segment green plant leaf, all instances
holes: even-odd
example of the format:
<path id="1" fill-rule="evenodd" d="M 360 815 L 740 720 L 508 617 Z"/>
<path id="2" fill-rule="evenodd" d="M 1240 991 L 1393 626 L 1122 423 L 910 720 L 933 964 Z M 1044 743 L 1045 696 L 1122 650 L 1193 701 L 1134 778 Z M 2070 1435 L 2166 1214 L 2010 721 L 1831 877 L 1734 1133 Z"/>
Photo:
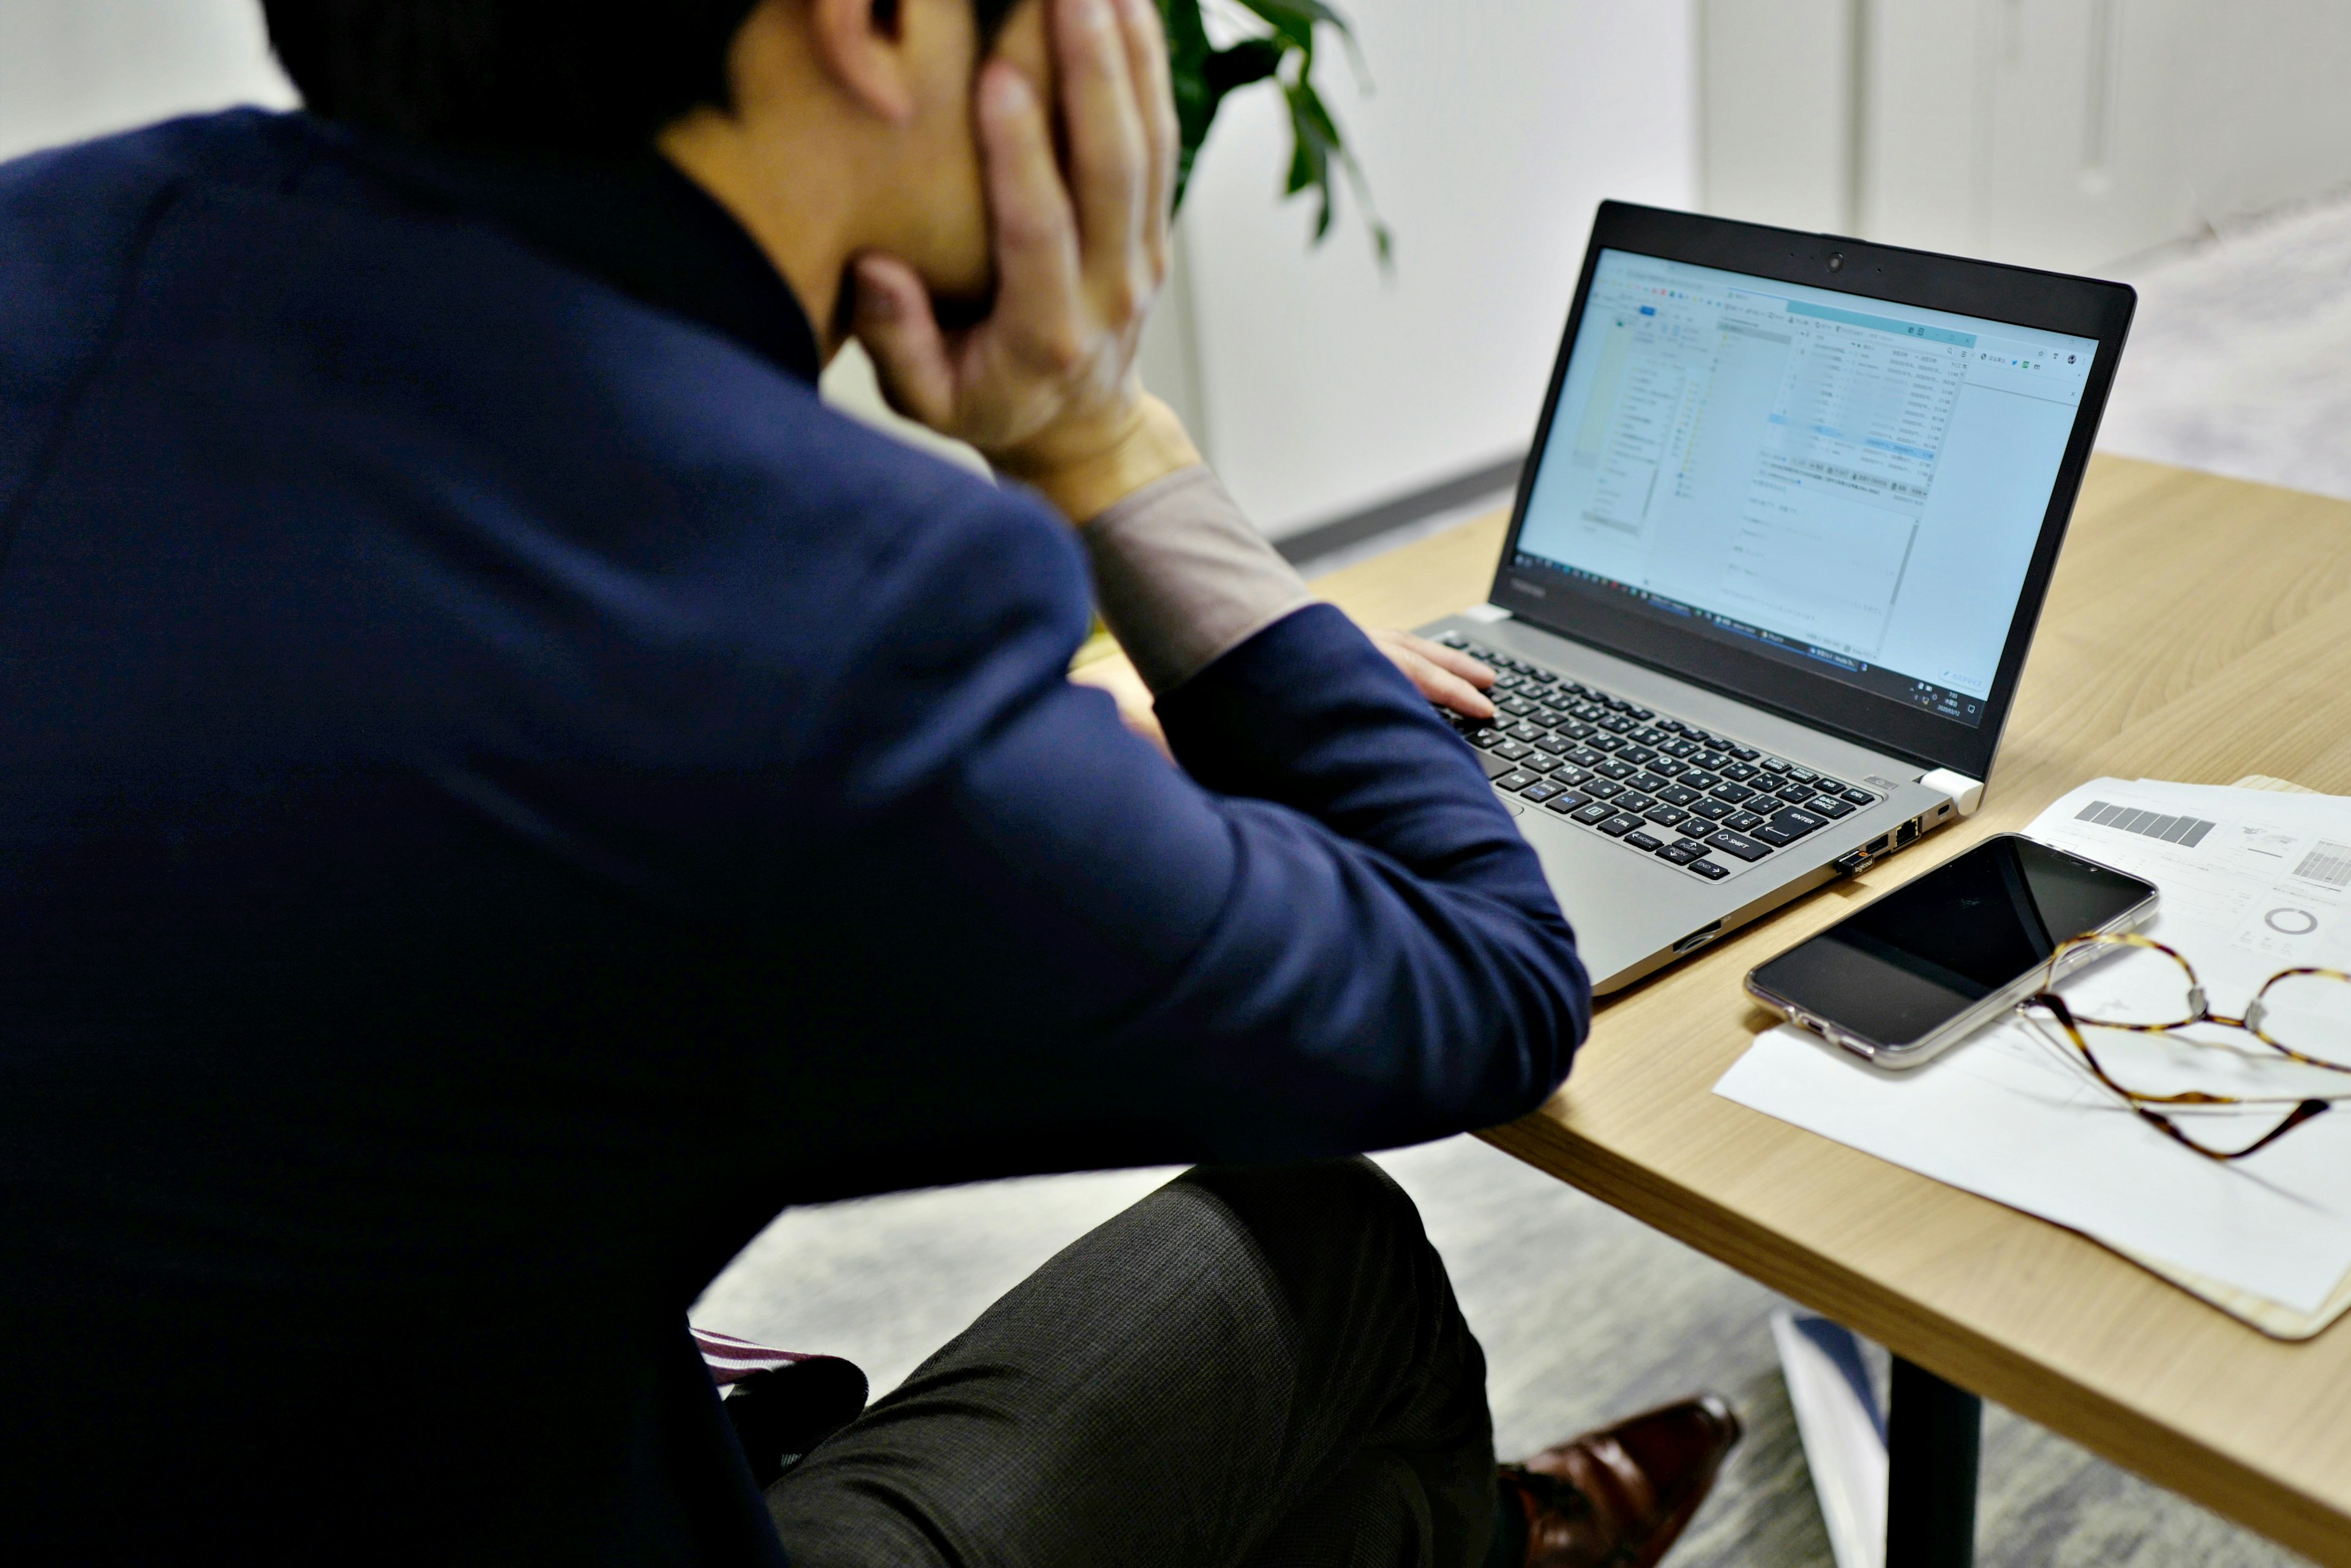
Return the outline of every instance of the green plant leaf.
<path id="1" fill-rule="evenodd" d="M 1393 267 L 1393 237 L 1373 205 L 1367 179 L 1312 78 L 1318 27 L 1329 26 L 1338 34 L 1364 91 L 1369 82 L 1350 24 L 1323 0 L 1230 0 L 1269 30 L 1218 50 L 1209 37 L 1199 0 L 1159 0 L 1169 42 L 1170 65 L 1181 139 L 1176 203 L 1180 207 L 1196 158 L 1226 95 L 1263 81 L 1273 80 L 1285 97 L 1293 140 L 1284 196 L 1314 193 L 1319 204 L 1311 243 L 1319 246 L 1332 226 L 1336 206 L 1335 179 L 1343 177 L 1357 195 L 1383 270 Z"/>

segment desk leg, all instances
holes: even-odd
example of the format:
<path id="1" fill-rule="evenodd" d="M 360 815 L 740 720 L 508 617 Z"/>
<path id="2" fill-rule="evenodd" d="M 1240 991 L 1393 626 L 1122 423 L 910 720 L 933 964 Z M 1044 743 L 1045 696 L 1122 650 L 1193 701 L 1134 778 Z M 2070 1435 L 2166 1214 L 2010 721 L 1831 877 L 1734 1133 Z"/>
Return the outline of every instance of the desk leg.
<path id="1" fill-rule="evenodd" d="M 1980 1398 L 1897 1356 L 1893 1363 L 1889 1422 L 1886 1568 L 1968 1568 L 1974 1561 L 1973 1542 L 1978 1491 L 1981 1408 Z"/>
<path id="2" fill-rule="evenodd" d="M 1980 1421 L 1980 1400 L 1898 1357 L 1893 1363 L 1891 1420 L 1881 1408 L 1855 1335 L 1827 1319 L 1782 1311 L 1772 1315 L 1771 1325 L 1796 1422 L 1837 1568 L 1967 1568 L 1972 1562 Z"/>

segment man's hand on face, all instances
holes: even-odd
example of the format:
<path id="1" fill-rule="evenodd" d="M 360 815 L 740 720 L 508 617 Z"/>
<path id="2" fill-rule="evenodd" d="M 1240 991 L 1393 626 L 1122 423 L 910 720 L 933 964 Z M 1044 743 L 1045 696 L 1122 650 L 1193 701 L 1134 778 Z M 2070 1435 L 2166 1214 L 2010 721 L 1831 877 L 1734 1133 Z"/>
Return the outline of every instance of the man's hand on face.
<path id="1" fill-rule="evenodd" d="M 1046 0 L 1057 103 L 1007 60 L 988 59 L 978 74 L 976 111 L 992 226 L 998 290 L 990 315 L 968 329 L 943 329 L 920 276 L 898 257 L 868 252 L 855 263 L 854 328 L 893 405 L 908 417 L 975 445 L 1003 472 L 1034 485 L 1074 521 L 1086 521 L 1135 488 L 1201 460 L 1173 413 L 1145 393 L 1132 363 L 1148 311 L 1166 275 L 1169 218 L 1178 136 L 1160 18 L 1154 0 Z M 1056 156 L 1056 108 L 1068 159 L 1067 177 Z"/>

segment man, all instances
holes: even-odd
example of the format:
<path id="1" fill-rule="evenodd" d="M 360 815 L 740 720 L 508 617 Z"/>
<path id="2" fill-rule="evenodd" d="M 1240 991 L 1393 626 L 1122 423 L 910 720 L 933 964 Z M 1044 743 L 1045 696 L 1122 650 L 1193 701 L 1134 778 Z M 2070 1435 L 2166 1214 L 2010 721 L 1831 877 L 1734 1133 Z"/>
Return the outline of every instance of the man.
<path id="1" fill-rule="evenodd" d="M 1569 932 L 1523 843 L 1426 696 L 1485 713 L 1475 665 L 1407 639 L 1375 649 L 1248 530 L 1130 362 L 1165 257 L 1173 114 L 1149 0 L 683 0 L 657 7 L 483 0 L 268 0 L 272 37 L 311 112 L 185 121 L 0 169 L 1 957 L 10 1019 L 0 1058 L 0 1529 L 13 1562 L 1649 1563 L 1687 1520 L 1737 1429 L 1719 1403 L 1666 1411 L 1497 1476 L 1476 1348 L 1406 1200 L 1368 1165 L 1304 1163 L 1495 1123 L 1536 1105 L 1563 1076 L 1589 1002 Z M 1190 1159 L 1256 1162 L 1196 1170 L 1071 1249 L 760 1494 L 683 1321 L 703 1283 L 784 1204 L 1008 1173 Z M 853 326 L 903 409 L 978 444 L 1015 483 L 999 488 L 914 455 L 823 410 L 811 381 Z M 1063 675 L 1090 604 L 1081 540 L 1100 601 L 1153 686 L 1179 772 Z"/>

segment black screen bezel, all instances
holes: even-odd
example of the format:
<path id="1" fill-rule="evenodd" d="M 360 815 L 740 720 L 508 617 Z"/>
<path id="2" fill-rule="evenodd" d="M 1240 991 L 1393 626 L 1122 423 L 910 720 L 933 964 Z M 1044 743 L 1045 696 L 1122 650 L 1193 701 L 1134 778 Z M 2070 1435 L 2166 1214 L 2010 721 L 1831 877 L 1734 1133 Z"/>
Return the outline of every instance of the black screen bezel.
<path id="1" fill-rule="evenodd" d="M 1490 594 L 1492 603 L 1541 628 L 1923 765 L 1985 779 L 1998 747 L 2134 314 L 2137 293 L 2126 285 L 1614 202 L 1604 202 L 1598 211 L 1531 447 L 1520 472 L 1510 520 Z M 2094 340 L 2098 345 L 1979 725 L 1972 727 L 1665 622 L 1611 590 L 1578 587 L 1571 578 L 1515 567 L 1518 545 L 1601 253 L 1607 248 Z"/>

